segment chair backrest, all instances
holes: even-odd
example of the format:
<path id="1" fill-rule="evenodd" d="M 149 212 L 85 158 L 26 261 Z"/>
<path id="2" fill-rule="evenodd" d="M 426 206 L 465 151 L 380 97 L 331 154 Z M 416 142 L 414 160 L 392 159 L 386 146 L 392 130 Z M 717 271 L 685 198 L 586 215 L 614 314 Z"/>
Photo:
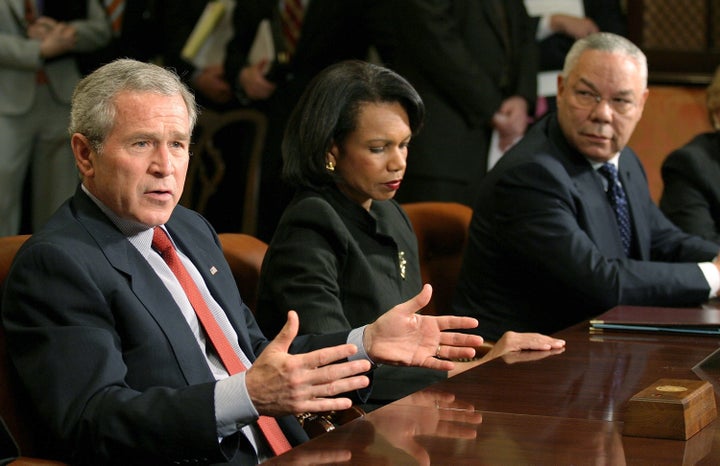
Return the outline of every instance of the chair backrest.
<path id="1" fill-rule="evenodd" d="M 226 173 L 226 165 L 224 157 L 247 157 L 247 162 L 242 171 L 245 175 L 242 214 L 241 232 L 252 235 L 256 233 L 259 204 L 259 188 L 262 156 L 267 128 L 267 117 L 256 109 L 239 109 L 221 112 L 205 109 L 199 116 L 196 130 L 199 134 L 198 139 L 193 148 L 193 154 L 188 171 L 181 204 L 204 214 L 209 200 L 219 187 Z M 229 153 L 223 154 L 215 139 L 219 132 L 230 127 L 240 140 L 251 134 L 251 140 L 237 146 L 242 153 Z M 227 175 L 237 176 L 236 172 Z M 226 180 L 231 183 L 240 181 Z M 246 145 L 248 154 L 244 154 Z M 240 205 L 239 201 L 234 205 Z"/>
<path id="2" fill-rule="evenodd" d="M 411 221 L 418 241 L 420 266 L 423 283 L 430 283 L 433 287 L 433 296 L 429 304 L 422 312 L 428 314 L 447 314 L 452 312 L 451 304 L 459 275 L 463 255 L 467 242 L 469 225 L 473 209 L 461 204 L 446 202 L 419 202 L 402 204 Z"/>
<path id="3" fill-rule="evenodd" d="M 664 86 L 657 85 L 649 87 L 650 91 L 642 116 L 629 140 L 628 145 L 636 152 L 642 163 L 647 174 L 649 187 L 653 201 L 658 203 L 663 191 L 663 183 L 661 175 L 661 166 L 665 159 L 671 152 L 685 144 L 698 134 L 712 130 L 708 115 L 706 103 L 706 92 L 704 88 L 684 86 Z"/>
<path id="4" fill-rule="evenodd" d="M 250 235 L 239 233 L 221 233 L 219 236 L 225 257 L 230 266 L 242 298 L 251 310 L 255 312 L 257 300 L 257 290 L 262 262 L 268 247 L 266 243 Z"/>

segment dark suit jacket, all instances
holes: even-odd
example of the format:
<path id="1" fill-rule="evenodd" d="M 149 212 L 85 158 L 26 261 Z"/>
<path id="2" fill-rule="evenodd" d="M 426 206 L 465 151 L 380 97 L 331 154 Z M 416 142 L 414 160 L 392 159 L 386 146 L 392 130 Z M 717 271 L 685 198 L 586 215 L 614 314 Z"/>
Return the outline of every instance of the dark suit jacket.
<path id="1" fill-rule="evenodd" d="M 391 25 L 386 34 L 375 34 L 379 52 L 384 62 L 409 80 L 424 100 L 427 111 L 425 126 L 412 142 L 405 179 L 420 177 L 466 183 L 483 176 L 486 171 L 491 119 L 503 100 L 513 95 L 519 95 L 527 100 L 530 112 L 536 97 L 537 52 L 533 24 L 526 11 L 522 0 L 503 0 L 508 17 L 510 45 L 506 46 L 492 2 L 485 0 L 379 0 L 388 11 L 385 21 Z M 406 185 L 398 193 L 400 203 L 427 199 L 421 187 L 417 192 L 410 192 Z M 469 203 L 470 198 L 452 200 Z"/>
<path id="2" fill-rule="evenodd" d="M 320 71 L 329 65 L 344 59 L 365 57 L 369 46 L 369 40 L 365 27 L 365 13 L 361 0 L 347 0 L 340 2 L 333 0 L 311 0 L 305 13 L 302 24 L 301 35 L 290 63 L 291 79 L 281 81 L 274 99 L 292 95 L 296 100 L 309 81 Z M 237 79 L 240 71 L 247 63 L 248 54 L 256 34 L 259 23 L 264 19 L 269 19 L 275 28 L 279 29 L 278 0 L 250 0 L 237 2 L 233 17 L 234 36 L 228 45 L 225 65 L 228 82 L 238 87 Z M 285 49 L 280 38 L 276 38 L 276 51 Z M 285 109 L 289 113 L 292 109 Z"/>
<path id="3" fill-rule="evenodd" d="M 161 50 L 159 45 L 164 33 L 163 26 L 159 20 L 159 11 L 166 7 L 162 4 L 167 0 L 125 0 L 120 33 L 119 36 L 113 36 L 108 44 L 104 47 L 91 53 L 83 54 L 78 57 L 79 66 L 83 74 L 88 74 L 102 65 L 119 58 L 132 58 L 142 61 L 149 61 L 157 56 Z M 168 1 L 168 5 L 176 3 Z"/>
<path id="4" fill-rule="evenodd" d="M 280 146 L 286 123 L 299 98 L 311 79 L 327 66 L 345 59 L 363 59 L 368 56 L 369 34 L 366 29 L 368 11 L 363 4 L 365 0 L 311 0 L 304 16 L 300 38 L 288 69 L 288 79 L 280 79 L 273 95 L 267 100 L 250 102 L 250 105 L 264 112 L 268 118 L 268 126 L 262 160 L 262 170 L 260 186 L 260 202 L 263 207 L 259 213 L 257 235 L 268 243 L 282 212 L 292 198 L 292 192 L 280 180 L 282 161 Z M 234 36 L 228 45 L 225 66 L 226 78 L 239 91 L 238 74 L 247 63 L 248 54 L 260 22 L 268 18 L 276 24 L 278 20 L 278 0 L 247 0 L 238 1 L 234 13 Z M 282 48 L 282 43 L 279 39 L 276 46 Z"/>
<path id="5" fill-rule="evenodd" d="M 551 114 L 533 127 L 521 141 L 507 153 L 482 182 L 471 222 L 469 240 L 460 276 L 454 311 L 462 314 L 473 315 L 480 320 L 479 334 L 495 340 L 508 330 L 551 333 L 600 313 L 618 304 L 671 306 L 697 304 L 707 300 L 710 288 L 696 263 L 711 260 L 718 252 L 718 245 L 684 233 L 669 222 L 651 200 L 642 164 L 630 148 L 623 149 L 619 161 L 620 178 L 628 197 L 634 235 L 632 258 L 625 258 L 612 207 L 607 200 L 600 177 L 585 158 L 568 144 L 559 128 L 555 114 Z"/>
<path id="6" fill-rule="evenodd" d="M 218 443 L 214 405 L 214 379 L 190 329 L 165 286 L 146 261 L 89 198 L 80 190 L 64 204 L 43 230 L 33 235 L 18 253 L 7 280 L 1 311 L 7 334 L 8 351 L 41 416 L 59 457 L 80 464 L 162 464 L 173 461 L 223 462 L 231 459 L 240 465 L 256 462 L 254 451 L 243 435 L 236 434 Z M 225 309 L 244 353 L 253 361 L 268 343 L 242 300 L 213 229 L 196 213 L 178 206 L 166 226 L 179 247 L 197 266 L 215 299 Z M 291 351 L 304 351 L 346 341 L 347 332 L 314 338 L 299 337 Z M 293 415 L 278 420 L 292 444 L 298 444 L 307 438 Z"/>
<path id="7" fill-rule="evenodd" d="M 196 69 L 193 64 L 184 60 L 181 56 L 182 50 L 204 10 L 210 0 L 186 0 L 181 2 L 168 1 L 159 14 L 160 21 L 163 25 L 162 52 L 165 65 L 175 69 L 179 76 L 187 82 Z"/>
<path id="8" fill-rule="evenodd" d="M 195 65 L 185 60 L 181 55 L 184 46 L 210 0 L 185 0 L 183 1 L 166 1 L 158 15 L 158 21 L 162 24 L 161 51 L 165 66 L 174 69 L 181 78 L 192 87 L 192 79 L 197 70 Z M 231 99 L 228 103 L 219 104 L 210 100 L 204 95 L 196 90 L 195 94 L 198 104 L 202 107 L 220 111 L 225 111 L 240 107 L 240 102 L 236 99 Z"/>
<path id="9" fill-rule="evenodd" d="M 592 19 L 601 31 L 614 33 L 623 36 L 627 35 L 627 21 L 619 0 L 583 0 L 585 17 Z M 544 38 L 539 44 L 540 55 L 539 64 L 539 70 L 543 71 L 550 70 L 559 70 L 563 68 L 565 57 L 570 48 L 575 41 L 573 37 L 561 33 L 557 33 Z M 535 30 L 540 17 L 534 17 Z"/>
<path id="10" fill-rule="evenodd" d="M 407 215 L 395 201 L 373 201 L 370 213 L 331 186 L 318 191 L 306 189 L 298 194 L 285 212 L 266 254 L 259 283 L 258 322 L 267 336 L 274 336 L 280 330 L 289 309 L 297 310 L 300 318 L 300 334 L 320 334 L 347 330 L 371 323 L 386 311 L 416 295 L 422 287 L 416 238 Z M 384 365 L 375 370 L 369 403 L 382 404 L 397 399 L 447 377 L 446 372 L 422 368 L 406 368 Z M 403 255 L 402 277 L 399 259 L 400 251 Z"/>
<path id="11" fill-rule="evenodd" d="M 663 163 L 662 170 L 664 189 L 660 203 L 660 207 L 670 220 L 683 230 L 720 244 L 720 132 L 711 132 L 696 136 L 692 141 L 671 153 Z"/>

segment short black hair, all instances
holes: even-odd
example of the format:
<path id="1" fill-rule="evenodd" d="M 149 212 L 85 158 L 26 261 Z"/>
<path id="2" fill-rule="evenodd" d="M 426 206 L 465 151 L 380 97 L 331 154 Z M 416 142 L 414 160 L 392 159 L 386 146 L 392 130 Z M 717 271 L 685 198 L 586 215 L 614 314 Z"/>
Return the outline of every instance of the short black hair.
<path id="1" fill-rule="evenodd" d="M 424 122 L 425 108 L 420 96 L 408 81 L 390 69 L 358 60 L 340 62 L 325 69 L 313 79 L 295 107 L 287 124 L 282 143 L 283 165 L 283 179 L 292 186 L 316 188 L 336 183 L 332 173 L 325 168 L 327 154 L 333 144 L 342 146 L 349 135 L 356 129 L 361 105 L 368 103 L 400 103 L 407 113 L 412 134 L 416 135 Z"/>

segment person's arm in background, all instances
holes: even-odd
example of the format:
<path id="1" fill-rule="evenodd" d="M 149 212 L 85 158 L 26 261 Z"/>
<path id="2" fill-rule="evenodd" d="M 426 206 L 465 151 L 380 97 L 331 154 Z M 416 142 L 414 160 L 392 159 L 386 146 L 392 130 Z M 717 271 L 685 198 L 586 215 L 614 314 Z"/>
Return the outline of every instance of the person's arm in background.
<path id="1" fill-rule="evenodd" d="M 379 9 L 387 8 L 391 9 L 386 14 L 393 19 L 393 31 L 389 31 L 397 36 L 399 44 L 408 44 L 398 52 L 406 56 L 406 60 L 418 68 L 418 72 L 455 106 L 471 126 L 480 126 L 490 121 L 496 109 L 500 107 L 503 97 L 498 84 L 477 62 L 461 36 L 459 26 L 453 18 L 452 3 L 445 0 L 380 0 Z"/>
<path id="2" fill-rule="evenodd" d="M 237 2 L 233 15 L 233 23 L 234 33 L 232 38 L 227 45 L 224 72 L 227 81 L 241 101 L 254 100 L 264 100 L 271 96 L 276 86 L 264 77 L 269 63 L 262 61 L 251 66 L 248 61 L 248 56 L 260 23 L 264 19 L 271 19 L 277 4 L 277 0 L 252 0 Z"/>
<path id="3" fill-rule="evenodd" d="M 705 160 L 713 160 L 715 156 L 707 156 L 700 152 L 702 146 L 692 146 L 681 148 L 671 153 L 665 160 L 662 166 L 662 175 L 664 187 L 662 196 L 660 200 L 660 207 L 664 214 L 676 225 L 685 232 L 697 235 L 714 242 L 720 244 L 720 190 L 714 186 L 714 175 L 718 170 L 718 166 L 713 163 L 704 163 Z"/>
<path id="4" fill-rule="evenodd" d="M 181 52 L 203 12 L 207 2 L 198 0 L 179 2 L 168 2 L 161 11 L 164 32 L 162 36 L 162 54 L 165 65 L 174 69 L 182 79 L 205 98 L 216 104 L 224 104 L 230 101 L 232 97 L 232 91 L 230 85 L 225 79 L 225 74 L 221 63 L 209 65 L 203 68 L 198 68 L 192 63 L 182 57 Z"/>
<path id="5" fill-rule="evenodd" d="M 509 2 L 505 5 L 509 13 L 513 14 L 514 20 L 510 25 L 513 29 L 511 35 L 518 39 L 513 48 L 518 49 L 513 65 L 517 68 L 511 72 L 511 79 L 515 83 L 513 95 L 504 99 L 492 119 L 492 124 L 498 132 L 500 150 L 506 150 L 524 135 L 529 122 L 529 117 L 534 110 L 534 105 L 537 95 L 538 51 L 534 33 L 535 22 L 528 15 L 522 2 Z"/>
<path id="6" fill-rule="evenodd" d="M 81 19 L 69 21 L 69 25 L 75 28 L 76 42 L 72 52 L 88 52 L 96 50 L 104 46 L 109 42 L 111 35 L 111 30 L 106 18 L 105 13 L 99 2 L 91 0 L 87 2 L 88 7 L 86 19 Z"/>

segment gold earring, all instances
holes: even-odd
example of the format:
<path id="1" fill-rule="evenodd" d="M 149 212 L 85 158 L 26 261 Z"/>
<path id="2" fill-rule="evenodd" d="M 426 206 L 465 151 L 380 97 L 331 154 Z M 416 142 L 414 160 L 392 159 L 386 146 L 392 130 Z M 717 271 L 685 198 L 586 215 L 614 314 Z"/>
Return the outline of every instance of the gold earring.
<path id="1" fill-rule="evenodd" d="M 335 164 L 331 161 L 327 161 L 325 167 L 328 171 L 333 172 L 334 172 L 335 168 Z"/>

